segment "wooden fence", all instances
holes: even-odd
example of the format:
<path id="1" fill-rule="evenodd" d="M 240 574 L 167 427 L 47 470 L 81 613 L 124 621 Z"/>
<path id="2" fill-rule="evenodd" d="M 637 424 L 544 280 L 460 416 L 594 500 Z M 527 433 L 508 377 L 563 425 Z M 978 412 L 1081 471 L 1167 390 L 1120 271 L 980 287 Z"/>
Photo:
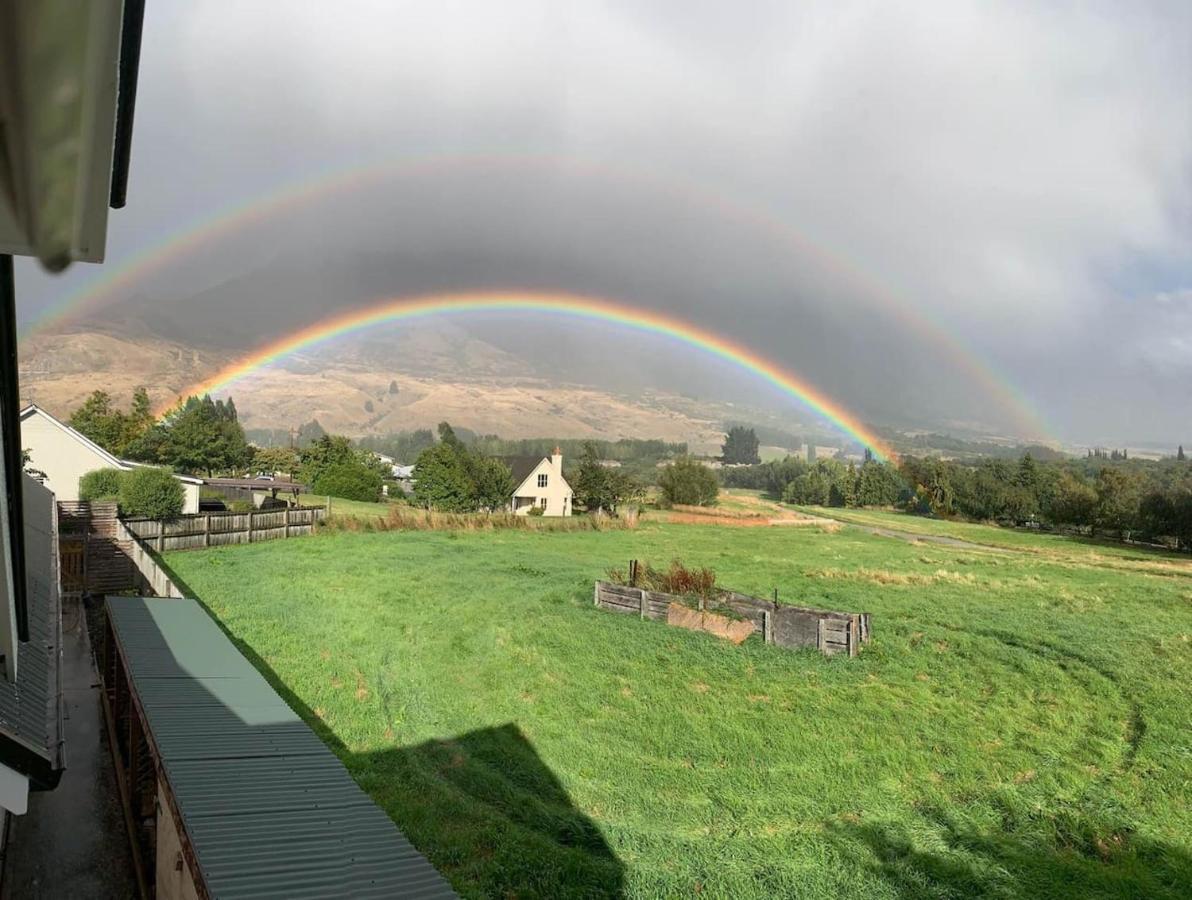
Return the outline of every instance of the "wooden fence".
<path id="1" fill-rule="evenodd" d="M 321 507 L 298 507 L 240 513 L 202 513 L 178 516 L 167 520 L 145 519 L 129 519 L 123 520 L 129 532 L 157 552 L 192 549 L 288 538 L 312 533 L 325 516 L 326 510 Z"/>
<path id="2" fill-rule="evenodd" d="M 143 596 L 181 598 L 185 596 L 166 571 L 146 543 L 133 532 L 123 520 L 117 520 L 117 532 L 129 548 L 128 555 L 137 577 L 139 594 Z"/>
<path id="3" fill-rule="evenodd" d="M 109 501 L 58 501 L 60 577 L 61 588 L 64 596 L 77 596 L 86 591 L 96 594 L 119 593 L 134 589 L 137 579 L 129 553 L 130 547 L 127 540 L 118 533 L 117 503 Z"/>
<path id="4" fill-rule="evenodd" d="M 761 633 L 765 642 L 788 648 L 814 647 L 827 655 L 839 653 L 856 656 L 861 645 L 870 641 L 870 613 L 848 613 L 782 604 L 726 590 L 713 600 L 700 601 L 700 609 L 710 612 L 721 610 L 752 623 L 756 633 Z M 689 604 L 689 599 L 676 595 L 598 581 L 594 590 L 594 604 L 600 608 L 650 619 L 667 621 L 671 603 Z"/>

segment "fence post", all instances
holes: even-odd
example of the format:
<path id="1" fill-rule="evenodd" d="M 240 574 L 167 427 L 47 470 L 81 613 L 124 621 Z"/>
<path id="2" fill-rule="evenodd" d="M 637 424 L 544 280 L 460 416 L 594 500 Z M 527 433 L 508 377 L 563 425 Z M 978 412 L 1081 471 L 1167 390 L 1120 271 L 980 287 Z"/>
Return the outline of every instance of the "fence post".
<path id="1" fill-rule="evenodd" d="M 247 543 L 251 544 L 253 535 L 253 524 L 255 512 L 251 511 L 248 514 L 247 539 Z"/>
<path id="2" fill-rule="evenodd" d="M 288 538 L 290 535 L 290 508 L 287 506 L 284 511 L 283 538 Z"/>
<path id="3" fill-rule="evenodd" d="M 769 644 L 773 643 L 773 628 L 771 611 L 767 610 L 763 610 L 763 635 L 764 643 Z"/>
<path id="4" fill-rule="evenodd" d="M 599 595 L 600 591 L 599 582 L 596 582 L 594 586 L 594 606 L 598 607 L 600 603 L 600 599 Z"/>
<path id="5" fill-rule="evenodd" d="M 639 589 L 640 597 L 639 609 L 640 611 L 640 619 L 646 619 L 647 603 L 647 592 L 643 589 Z"/>
<path id="6" fill-rule="evenodd" d="M 158 531 L 157 538 L 157 551 L 160 555 L 164 550 L 164 520 L 157 520 L 157 527 Z"/>
<path id="7" fill-rule="evenodd" d="M 210 547 L 210 515 L 209 513 L 204 516 L 203 535 L 203 547 Z"/>

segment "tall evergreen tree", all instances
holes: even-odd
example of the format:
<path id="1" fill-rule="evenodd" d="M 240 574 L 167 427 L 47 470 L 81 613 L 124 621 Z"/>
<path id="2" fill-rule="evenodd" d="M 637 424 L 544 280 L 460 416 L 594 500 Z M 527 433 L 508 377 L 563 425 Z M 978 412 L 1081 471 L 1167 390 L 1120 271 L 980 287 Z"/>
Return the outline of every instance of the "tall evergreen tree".
<path id="1" fill-rule="evenodd" d="M 727 464 L 739 464 L 748 465 L 760 463 L 759 448 L 759 441 L 754 429 L 741 426 L 734 426 L 728 429 L 725 441 L 722 446 L 722 461 Z"/>

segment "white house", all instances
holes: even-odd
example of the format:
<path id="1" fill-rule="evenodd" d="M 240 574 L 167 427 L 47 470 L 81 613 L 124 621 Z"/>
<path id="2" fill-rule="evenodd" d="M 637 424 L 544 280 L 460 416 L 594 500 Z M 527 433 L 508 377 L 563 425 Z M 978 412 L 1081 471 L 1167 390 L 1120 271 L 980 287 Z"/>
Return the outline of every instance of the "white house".
<path id="1" fill-rule="evenodd" d="M 510 510 L 516 514 L 527 515 L 533 507 L 541 508 L 545 516 L 572 516 L 573 492 L 563 475 L 561 451 L 557 446 L 551 456 L 527 456 L 502 458 L 510 469 L 516 486 L 511 499 Z"/>
<path id="2" fill-rule="evenodd" d="M 21 448 L 30 452 L 30 468 L 46 473 L 45 484 L 59 501 L 77 501 L 79 497 L 79 480 L 82 475 L 95 469 L 110 468 L 127 471 L 145 464 L 119 459 L 82 434 L 34 404 L 30 404 L 20 412 Z M 184 489 L 183 513 L 198 513 L 201 479 L 175 474 Z"/>

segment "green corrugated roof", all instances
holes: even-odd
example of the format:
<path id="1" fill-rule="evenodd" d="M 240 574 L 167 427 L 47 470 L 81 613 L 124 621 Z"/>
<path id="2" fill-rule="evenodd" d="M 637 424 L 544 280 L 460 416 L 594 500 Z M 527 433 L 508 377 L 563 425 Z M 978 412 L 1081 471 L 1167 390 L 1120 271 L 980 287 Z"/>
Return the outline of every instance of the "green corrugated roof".
<path id="1" fill-rule="evenodd" d="M 124 597 L 107 599 L 110 618 L 209 892 L 217 898 L 399 897 L 420 898 L 455 897 L 448 884 L 357 785 L 337 759 L 246 660 L 196 600 Z"/>

